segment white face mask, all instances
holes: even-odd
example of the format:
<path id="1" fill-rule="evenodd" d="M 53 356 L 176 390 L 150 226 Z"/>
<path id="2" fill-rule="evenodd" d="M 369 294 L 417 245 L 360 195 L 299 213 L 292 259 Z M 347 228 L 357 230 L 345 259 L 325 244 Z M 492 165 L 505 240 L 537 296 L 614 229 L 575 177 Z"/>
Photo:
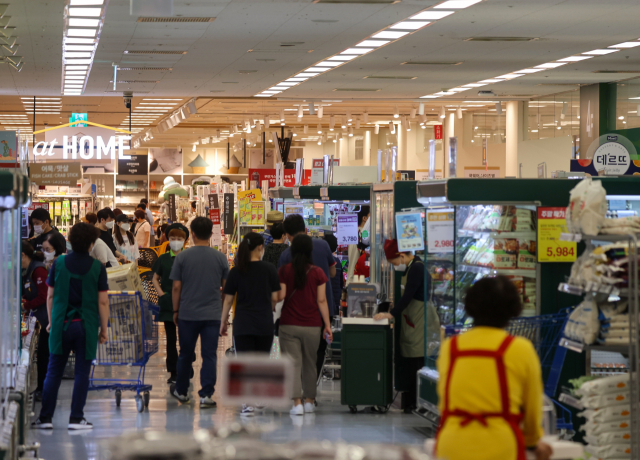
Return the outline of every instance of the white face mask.
<path id="1" fill-rule="evenodd" d="M 44 252 L 45 261 L 49 262 L 53 260 L 55 256 L 55 252 Z"/>
<path id="2" fill-rule="evenodd" d="M 121 224 L 121 229 L 125 231 L 129 231 L 131 227 L 131 225 L 127 223 L 123 224 Z"/>
<path id="3" fill-rule="evenodd" d="M 67 251 L 72 251 L 72 247 L 70 242 L 68 240 L 66 243 L 66 247 Z"/>
<path id="4" fill-rule="evenodd" d="M 112 229 L 114 225 L 114 221 L 109 221 L 111 222 L 106 222 L 105 224 L 108 229 Z"/>
<path id="5" fill-rule="evenodd" d="M 406 271 L 407 267 L 407 265 L 405 264 L 399 264 L 394 266 L 395 271 L 403 272 Z"/>
<path id="6" fill-rule="evenodd" d="M 184 241 L 182 240 L 173 240 L 169 242 L 171 249 L 171 250 L 176 251 L 177 251 L 181 250 L 184 244 Z"/>
<path id="7" fill-rule="evenodd" d="M 39 225 L 35 225 L 33 226 L 34 234 L 39 235 L 41 235 L 43 232 L 43 226 Z"/>
<path id="8" fill-rule="evenodd" d="M 365 223 L 362 229 L 361 234 L 361 240 L 363 244 L 369 246 L 370 244 L 370 223 L 371 221 L 370 216 Z"/>

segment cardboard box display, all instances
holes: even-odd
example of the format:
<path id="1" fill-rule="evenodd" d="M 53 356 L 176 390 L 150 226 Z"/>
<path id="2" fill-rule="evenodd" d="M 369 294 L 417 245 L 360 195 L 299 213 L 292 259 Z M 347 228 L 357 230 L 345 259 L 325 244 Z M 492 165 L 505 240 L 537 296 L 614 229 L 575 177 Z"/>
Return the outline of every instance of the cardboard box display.
<path id="1" fill-rule="evenodd" d="M 147 300 L 146 294 L 143 287 L 137 268 L 133 263 L 106 269 L 108 278 L 109 289 L 113 291 L 139 291 L 143 299 Z"/>

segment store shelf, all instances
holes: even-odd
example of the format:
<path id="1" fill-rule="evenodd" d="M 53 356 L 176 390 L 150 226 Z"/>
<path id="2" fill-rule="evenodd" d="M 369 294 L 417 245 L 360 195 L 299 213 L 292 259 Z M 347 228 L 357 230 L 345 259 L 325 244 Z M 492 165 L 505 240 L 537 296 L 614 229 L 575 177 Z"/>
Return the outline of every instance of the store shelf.
<path id="1" fill-rule="evenodd" d="M 520 276 L 534 278 L 536 277 L 536 270 L 532 269 L 497 269 L 486 267 L 477 266 L 461 264 L 457 268 L 460 270 L 474 273 L 487 274 L 485 275 L 494 274 L 509 276 Z"/>
<path id="2" fill-rule="evenodd" d="M 577 286 L 566 283 L 560 283 L 558 287 L 558 291 L 574 295 L 581 296 L 587 293 L 592 293 L 607 294 L 611 296 L 628 297 L 628 288 L 619 288 L 609 285 L 595 285 L 584 288 L 580 286 Z"/>
<path id="3" fill-rule="evenodd" d="M 122 192 L 120 193 L 126 192 L 145 193 L 147 192 L 147 189 L 120 189 L 116 188 L 116 192 Z"/>
<path id="4" fill-rule="evenodd" d="M 492 238 L 511 238 L 536 239 L 536 231 L 512 232 L 481 231 L 465 230 L 458 230 L 458 237 L 472 237 L 477 239 L 489 236 Z"/>

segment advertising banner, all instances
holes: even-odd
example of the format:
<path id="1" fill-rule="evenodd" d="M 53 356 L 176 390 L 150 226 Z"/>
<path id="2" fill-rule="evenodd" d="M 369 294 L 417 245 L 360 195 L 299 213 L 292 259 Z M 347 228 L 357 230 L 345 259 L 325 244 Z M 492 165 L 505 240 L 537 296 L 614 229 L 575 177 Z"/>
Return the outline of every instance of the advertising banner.
<path id="1" fill-rule="evenodd" d="M 15 131 L 0 131 L 0 167 L 17 167 L 18 138 Z"/>
<path id="2" fill-rule="evenodd" d="M 434 125 L 434 139 L 437 140 L 442 140 L 443 138 L 443 125 Z"/>
<path id="3" fill-rule="evenodd" d="M 423 225 L 421 212 L 396 213 L 396 233 L 398 244 L 398 248 L 399 252 L 414 251 L 424 250 Z"/>
<path id="4" fill-rule="evenodd" d="M 130 155 L 130 160 L 122 159 L 118 159 L 118 175 L 128 176 L 137 175 L 142 175 L 146 176 L 148 173 L 148 155 Z"/>
<path id="5" fill-rule="evenodd" d="M 224 193 L 224 204 L 223 227 L 225 235 L 232 235 L 234 230 L 234 193 Z"/>
<path id="6" fill-rule="evenodd" d="M 248 174 L 252 181 L 256 181 L 260 185 L 263 180 L 268 180 L 270 188 L 276 186 L 276 169 L 249 169 Z M 285 169 L 284 174 L 284 187 L 291 187 L 295 186 L 295 169 Z M 309 185 L 311 177 L 311 170 L 306 169 L 305 168 L 301 185 Z"/>
<path id="7" fill-rule="evenodd" d="M 32 163 L 29 167 L 29 177 L 32 182 L 38 185 L 47 185 L 70 186 L 75 187 L 82 178 L 82 169 L 80 163 L 66 162 L 68 163 Z"/>

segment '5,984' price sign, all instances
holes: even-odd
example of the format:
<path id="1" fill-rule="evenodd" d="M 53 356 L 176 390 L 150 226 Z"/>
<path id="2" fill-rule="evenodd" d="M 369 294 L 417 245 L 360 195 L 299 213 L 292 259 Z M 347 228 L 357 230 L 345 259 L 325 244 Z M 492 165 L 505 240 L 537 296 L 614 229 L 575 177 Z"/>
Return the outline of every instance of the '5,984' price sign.
<path id="1" fill-rule="evenodd" d="M 572 262 L 576 260 L 577 254 L 577 243 L 573 242 L 560 240 L 561 233 L 566 232 L 566 218 L 565 216 L 566 208 L 562 207 L 538 207 L 538 262 Z"/>

